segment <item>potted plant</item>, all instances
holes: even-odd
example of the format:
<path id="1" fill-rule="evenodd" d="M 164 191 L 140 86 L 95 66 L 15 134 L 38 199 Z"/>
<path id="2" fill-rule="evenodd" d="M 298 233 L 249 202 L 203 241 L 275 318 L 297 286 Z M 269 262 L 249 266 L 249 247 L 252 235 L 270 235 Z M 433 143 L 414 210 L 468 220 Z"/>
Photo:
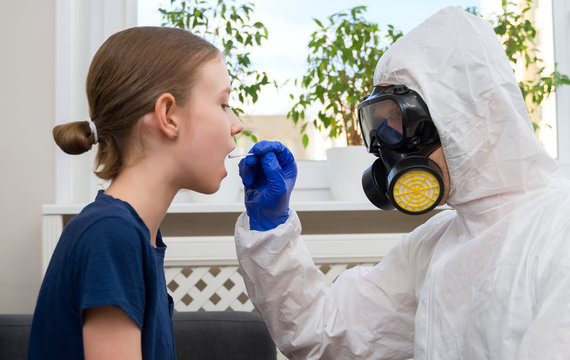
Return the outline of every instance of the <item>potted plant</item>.
<path id="1" fill-rule="evenodd" d="M 518 82 L 535 131 L 539 132 L 542 125 L 550 126 L 542 122 L 540 109 L 543 102 L 555 91 L 556 87 L 570 84 L 570 80 L 567 75 L 560 73 L 557 69 L 557 64 L 554 64 L 554 70 L 550 74 L 546 73 L 546 66 L 536 46 L 537 31 L 533 24 L 535 7 L 532 0 L 515 1 L 511 0 L 502 0 L 500 13 L 492 16 L 488 19 L 503 46 L 515 72 L 519 71 L 525 73 L 525 77 Z M 474 8 L 467 9 L 474 14 L 478 14 Z"/>
<path id="2" fill-rule="evenodd" d="M 296 79 L 294 83 L 302 88 L 302 94 L 297 97 L 290 95 L 296 101 L 287 116 L 300 126 L 304 146 L 308 146 L 309 138 L 306 132 L 308 126 L 312 126 L 320 131 L 325 132 L 329 138 L 336 139 L 342 136 L 346 138 L 346 147 L 337 147 L 327 150 L 327 161 L 331 191 L 334 199 L 365 201 L 365 196 L 361 188 L 361 175 L 375 158 L 364 150 L 358 122 L 357 107 L 360 101 L 370 93 L 373 87 L 373 75 L 378 60 L 387 48 L 402 35 L 400 31 L 395 31 L 393 25 L 388 25 L 386 34 L 381 33 L 379 26 L 365 19 L 362 14 L 366 11 L 366 6 L 358 6 L 346 11 L 333 14 L 324 22 L 314 18 L 317 30 L 312 33 L 308 47 L 307 70 L 299 83 Z M 307 116 L 310 111 L 317 112 L 315 116 Z"/>

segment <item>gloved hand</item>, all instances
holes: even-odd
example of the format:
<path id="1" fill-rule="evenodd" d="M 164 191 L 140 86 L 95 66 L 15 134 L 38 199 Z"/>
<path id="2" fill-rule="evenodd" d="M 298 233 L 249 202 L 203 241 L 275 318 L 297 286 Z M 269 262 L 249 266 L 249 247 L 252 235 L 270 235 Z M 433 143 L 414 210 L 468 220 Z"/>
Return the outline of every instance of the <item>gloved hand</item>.
<path id="1" fill-rule="evenodd" d="M 264 231 L 272 229 L 285 222 L 289 215 L 289 203 L 290 195 L 296 181 L 297 169 L 294 158 L 290 151 L 281 142 L 263 141 L 254 145 L 250 151 L 255 156 L 249 156 L 241 160 L 239 164 L 239 172 L 244 185 L 245 199 L 245 204 L 250 223 L 250 229 Z"/>

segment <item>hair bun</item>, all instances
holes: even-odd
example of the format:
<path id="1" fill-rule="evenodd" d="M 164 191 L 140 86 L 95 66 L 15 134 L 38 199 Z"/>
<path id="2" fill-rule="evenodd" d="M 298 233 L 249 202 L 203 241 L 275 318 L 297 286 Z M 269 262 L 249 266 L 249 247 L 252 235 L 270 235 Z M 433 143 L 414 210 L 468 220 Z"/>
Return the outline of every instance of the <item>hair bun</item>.
<path id="1" fill-rule="evenodd" d="M 94 142 L 94 135 L 87 121 L 77 121 L 56 126 L 53 130 L 53 136 L 56 143 L 65 153 L 74 155 L 81 154 L 90 150 Z"/>

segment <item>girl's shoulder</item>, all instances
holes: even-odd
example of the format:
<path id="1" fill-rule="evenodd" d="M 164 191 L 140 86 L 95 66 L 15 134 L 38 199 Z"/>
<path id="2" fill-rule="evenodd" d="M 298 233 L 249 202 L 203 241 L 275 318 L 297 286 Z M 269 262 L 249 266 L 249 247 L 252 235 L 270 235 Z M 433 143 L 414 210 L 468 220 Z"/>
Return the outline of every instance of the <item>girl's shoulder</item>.
<path id="1" fill-rule="evenodd" d="M 109 197 L 101 198 L 100 194 L 95 201 L 87 206 L 67 224 L 62 234 L 60 241 L 73 243 L 75 250 L 81 252 L 114 251 L 141 251 L 148 241 L 149 233 L 146 226 L 130 205 L 119 200 Z"/>

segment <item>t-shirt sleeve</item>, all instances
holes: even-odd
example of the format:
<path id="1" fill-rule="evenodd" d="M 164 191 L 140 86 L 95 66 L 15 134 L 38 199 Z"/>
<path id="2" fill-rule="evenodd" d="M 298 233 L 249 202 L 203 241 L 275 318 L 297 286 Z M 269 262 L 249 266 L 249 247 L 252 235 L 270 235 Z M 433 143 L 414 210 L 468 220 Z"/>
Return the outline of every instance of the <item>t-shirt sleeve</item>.
<path id="1" fill-rule="evenodd" d="M 84 310 L 102 306 L 112 306 L 122 309 L 142 329 L 145 305 L 145 297 L 143 236 L 137 228 L 120 218 L 106 218 L 95 222 L 82 236 L 77 249 L 75 283 L 80 314 L 82 318 Z"/>

